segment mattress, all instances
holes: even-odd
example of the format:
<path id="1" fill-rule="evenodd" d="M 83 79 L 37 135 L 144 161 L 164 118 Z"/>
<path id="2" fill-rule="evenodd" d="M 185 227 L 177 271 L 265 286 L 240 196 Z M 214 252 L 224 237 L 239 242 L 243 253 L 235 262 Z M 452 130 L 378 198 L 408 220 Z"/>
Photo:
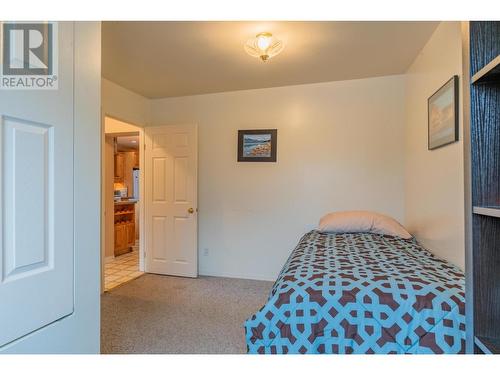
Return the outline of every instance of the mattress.
<path id="1" fill-rule="evenodd" d="M 459 268 L 435 256 L 420 245 L 415 239 L 406 240 L 396 237 L 366 233 L 329 234 L 312 231 L 304 235 L 289 257 L 273 287 L 266 304 L 244 323 L 248 353 L 311 353 L 362 354 L 367 353 L 398 354 L 465 353 L 465 309 L 464 276 Z"/>

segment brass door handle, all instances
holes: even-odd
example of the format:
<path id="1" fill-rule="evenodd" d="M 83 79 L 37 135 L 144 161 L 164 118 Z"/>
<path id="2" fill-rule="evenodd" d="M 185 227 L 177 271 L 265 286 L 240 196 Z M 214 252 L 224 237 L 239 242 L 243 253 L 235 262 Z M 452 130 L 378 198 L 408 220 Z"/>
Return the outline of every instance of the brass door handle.
<path id="1" fill-rule="evenodd" d="M 194 213 L 194 209 L 193 208 L 189 208 L 188 211 L 189 214 L 193 214 Z"/>

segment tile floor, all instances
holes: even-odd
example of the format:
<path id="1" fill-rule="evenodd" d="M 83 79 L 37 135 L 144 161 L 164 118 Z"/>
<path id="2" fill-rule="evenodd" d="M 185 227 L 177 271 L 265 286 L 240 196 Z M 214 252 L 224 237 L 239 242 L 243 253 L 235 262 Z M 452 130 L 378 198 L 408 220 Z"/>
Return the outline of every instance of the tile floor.
<path id="1" fill-rule="evenodd" d="M 121 255 L 117 257 L 105 264 L 105 291 L 108 291 L 117 286 L 141 276 L 144 273 L 139 271 L 139 254 L 137 249 L 129 253 Z"/>

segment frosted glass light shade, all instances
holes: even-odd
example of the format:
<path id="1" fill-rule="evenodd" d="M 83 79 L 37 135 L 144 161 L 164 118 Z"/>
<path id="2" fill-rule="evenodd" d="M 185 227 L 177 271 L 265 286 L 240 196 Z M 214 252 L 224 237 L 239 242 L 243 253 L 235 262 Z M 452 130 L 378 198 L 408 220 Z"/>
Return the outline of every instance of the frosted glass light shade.
<path id="1" fill-rule="evenodd" d="M 265 32 L 257 34 L 255 38 L 249 39 L 244 46 L 246 52 L 251 56 L 259 58 L 264 62 L 273 57 L 277 55 L 282 51 L 284 47 L 284 43 L 280 40 L 275 37 L 270 33 Z"/>

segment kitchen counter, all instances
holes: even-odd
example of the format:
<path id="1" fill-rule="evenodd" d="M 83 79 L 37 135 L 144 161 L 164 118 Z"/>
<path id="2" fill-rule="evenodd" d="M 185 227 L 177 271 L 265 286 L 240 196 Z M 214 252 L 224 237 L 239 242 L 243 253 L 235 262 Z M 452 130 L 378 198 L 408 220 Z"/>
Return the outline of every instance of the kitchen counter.
<path id="1" fill-rule="evenodd" d="M 134 204 L 138 202 L 138 200 L 136 199 L 130 199 L 126 200 L 119 200 L 114 202 L 115 207 L 116 206 L 119 205 Z"/>

